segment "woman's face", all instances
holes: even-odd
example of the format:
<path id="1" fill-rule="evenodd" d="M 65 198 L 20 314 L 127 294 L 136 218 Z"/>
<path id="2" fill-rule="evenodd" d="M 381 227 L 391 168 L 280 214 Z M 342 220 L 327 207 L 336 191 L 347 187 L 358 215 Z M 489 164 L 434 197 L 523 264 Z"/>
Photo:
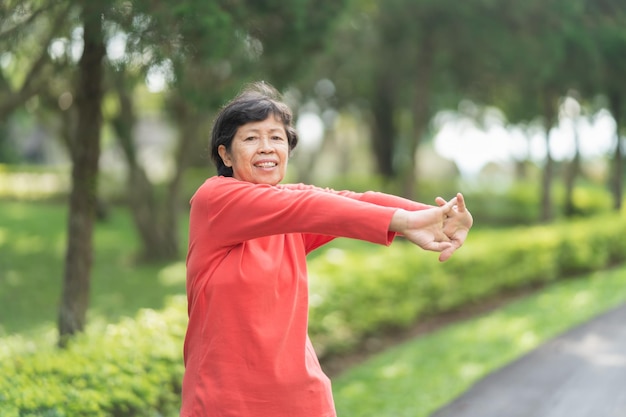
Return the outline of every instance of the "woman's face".
<path id="1" fill-rule="evenodd" d="M 283 123 L 272 114 L 266 120 L 248 123 L 239 127 L 232 141 L 230 151 L 223 145 L 218 146 L 218 152 L 225 165 L 233 169 L 233 177 L 239 180 L 253 183 L 275 185 L 281 182 L 285 176 L 289 154 L 289 145 L 287 135 Z"/>

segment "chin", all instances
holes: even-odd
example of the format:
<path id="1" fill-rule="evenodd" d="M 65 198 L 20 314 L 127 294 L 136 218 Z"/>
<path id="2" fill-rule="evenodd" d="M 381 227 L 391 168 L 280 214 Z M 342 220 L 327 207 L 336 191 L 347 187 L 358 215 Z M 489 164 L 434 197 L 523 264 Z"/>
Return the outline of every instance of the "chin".
<path id="1" fill-rule="evenodd" d="M 279 176 L 275 176 L 263 178 L 258 178 L 258 183 L 261 183 L 271 185 L 276 185 L 280 183 L 281 183 L 285 176 L 281 175 Z"/>
<path id="2" fill-rule="evenodd" d="M 252 183 L 257 184 L 276 185 L 282 182 L 284 178 L 284 174 L 282 175 L 275 173 L 274 175 L 270 174 L 266 175 L 234 175 L 235 178 Z"/>
<path id="3" fill-rule="evenodd" d="M 281 179 L 255 178 L 247 181 L 256 184 L 260 184 L 271 185 L 273 186 L 278 184 L 282 181 L 282 177 Z"/>
<path id="4" fill-rule="evenodd" d="M 282 181 L 282 178 L 280 179 L 268 181 L 266 181 L 263 183 L 274 186 L 278 184 Z"/>

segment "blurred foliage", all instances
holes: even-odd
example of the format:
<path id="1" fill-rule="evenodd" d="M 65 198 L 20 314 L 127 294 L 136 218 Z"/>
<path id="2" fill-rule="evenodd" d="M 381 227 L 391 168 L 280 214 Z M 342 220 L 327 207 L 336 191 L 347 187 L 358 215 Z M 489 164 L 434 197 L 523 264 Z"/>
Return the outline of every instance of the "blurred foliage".
<path id="1" fill-rule="evenodd" d="M 463 248 L 444 264 L 437 263 L 436 254 L 422 251 L 400 240 L 387 248 L 350 240 L 340 240 L 310 258 L 311 303 L 310 334 L 319 354 L 324 357 L 355 348 L 362 341 L 384 331 L 406 327 L 425 317 L 475 304 L 502 292 L 555 282 L 626 262 L 626 217 L 601 216 L 593 218 L 550 225 L 474 231 Z M 133 320 L 129 303 L 137 308 L 151 299 L 162 299 L 170 285 L 180 294 L 184 280 L 183 262 L 164 267 L 158 273 L 146 266 L 134 266 L 129 258 L 134 243 L 128 236 L 128 221 L 117 213 L 110 222 L 98 226 L 96 241 L 102 252 L 95 265 L 96 298 L 90 313 L 93 319 L 86 333 L 74 340 L 67 351 L 54 349 L 48 332 L 40 339 L 18 334 L 4 334 L 0 340 L 0 408 L 6 416 L 131 416 L 174 415 L 178 406 L 182 366 L 181 349 L 186 323 L 186 304 L 183 296 L 176 297 L 161 310 L 143 309 Z M 23 268 L 13 274 L 0 276 L 0 293 L 13 300 L 25 300 L 29 306 L 54 304 L 53 283 L 49 280 L 61 263 L 59 218 L 65 211 L 61 208 L 51 210 L 39 204 L 36 211 L 27 210 L 26 203 L 6 203 L 0 230 L 1 264 L 13 271 L 13 266 L 29 262 L 39 269 Z M 466 383 L 520 350 L 515 350 L 500 357 L 489 354 L 493 361 L 470 370 Z M 5 299 L 0 305 L 3 323 L 19 320 L 13 305 Z M 387 375 L 398 375 L 409 371 L 391 363 Z M 340 389 L 338 394 L 356 398 L 355 386 Z M 447 357 L 442 355 L 441 376 L 449 375 Z M 125 309 L 127 317 L 120 317 L 120 309 Z M 151 277 L 153 283 L 146 285 L 146 277 Z M 599 308 L 609 305 L 594 303 Z M 114 319 L 119 324 L 106 324 Z M 45 223 L 57 224 L 54 229 Z M 35 255 L 40 262 L 31 262 Z M 128 296 L 133 302 L 122 301 Z"/>
<path id="2" fill-rule="evenodd" d="M 540 190 L 537 184 L 526 182 L 515 183 L 503 190 L 491 190 L 487 188 L 482 190 L 475 190 L 471 189 L 464 193 L 470 204 L 475 223 L 479 227 L 504 227 L 514 225 L 530 225 L 537 224 L 540 207 L 539 201 L 540 197 Z M 613 213 L 612 198 L 609 190 L 593 184 L 586 184 L 581 181 L 575 190 L 573 197 L 573 202 L 575 209 L 574 215 L 568 217 L 574 219 Z M 553 193 L 555 200 L 555 218 L 563 220 L 567 218 L 563 213 L 563 201 L 564 188 L 562 184 L 557 184 L 554 188 Z"/>
<path id="3" fill-rule="evenodd" d="M 58 301 L 65 250 L 67 207 L 59 203 L 25 202 L 2 201 L 0 212 L 0 337 L 16 333 L 35 338 L 40 333 L 47 333 L 50 326 L 54 326 L 58 309 Z M 94 233 L 94 244 L 96 251 L 90 293 L 90 306 L 88 314 L 90 321 L 117 321 L 125 317 L 133 317 L 140 308 L 162 309 L 167 297 L 185 293 L 184 263 L 182 258 L 172 262 L 163 262 L 139 266 L 140 245 L 132 227 L 132 222 L 128 211 L 125 207 L 113 206 L 108 208 L 107 217 L 97 223 Z M 181 223 L 179 233 L 182 239 L 186 239 L 187 221 Z"/>
<path id="4" fill-rule="evenodd" d="M 338 415 L 348 415 L 354 417 L 396 417 L 400 416 L 425 417 L 455 398 L 485 376 L 519 357 L 544 342 L 626 301 L 626 292 L 622 291 L 626 283 L 626 268 L 622 267 L 609 271 L 596 272 L 578 279 L 559 282 L 526 298 L 514 302 L 495 311 L 457 323 L 394 347 L 356 366 L 333 380 L 334 397 Z"/>
<path id="5" fill-rule="evenodd" d="M 126 235 L 115 237 L 118 218 L 113 215 L 109 245 L 117 239 L 143 247 L 143 253 L 159 259 L 161 242 L 169 256 L 178 257 L 178 219 L 195 189 L 214 169 L 207 168 L 206 135 L 215 111 L 248 80 L 265 79 L 279 87 L 295 110 L 317 113 L 324 122 L 324 139 L 292 180 L 311 179 L 310 172 L 331 171 L 324 179 L 331 188 L 361 191 L 376 189 L 428 201 L 464 189 L 478 229 L 488 226 L 530 225 L 552 213 L 560 221 L 569 194 L 557 176 L 576 161 L 553 162 L 549 153 L 539 165 L 543 175 L 518 174 L 505 189 L 459 182 L 458 172 L 445 170 L 436 160 L 433 165 L 446 176 L 443 183 L 434 179 L 434 170 L 419 170 L 417 155 L 435 134 L 432 117 L 444 108 L 463 113 L 463 100 L 500 108 L 505 126 L 538 124 L 546 134 L 558 120 L 560 100 L 574 90 L 586 116 L 607 107 L 616 122 L 616 137 L 623 133 L 626 59 L 626 6 L 619 0 L 570 0 L 510 2 L 502 0 L 395 0 L 380 4 L 370 0 L 216 1 L 110 0 L 102 3 L 103 42 L 107 47 L 103 101 L 105 149 L 114 163 L 100 175 L 100 199 L 117 205 L 139 196 L 140 203 L 153 209 L 150 216 L 136 215 L 134 227 L 125 223 Z M 312 300 L 318 307 L 318 343 L 329 352 L 346 348 L 381 326 L 404 326 L 424 313 L 448 309 L 504 289 L 579 273 L 623 261 L 624 245 L 615 231 L 623 232 L 622 220 L 614 221 L 622 203 L 623 157 L 619 139 L 613 151 L 599 162 L 613 168 L 598 179 L 579 171 L 573 194 L 574 217 L 604 216 L 613 208 L 612 223 L 599 219 L 597 230 L 584 221 L 516 230 L 515 234 L 489 235 L 495 246 L 465 249 L 452 261 L 437 269 L 428 254 L 417 255 L 400 246 L 389 253 L 347 254 L 340 247 L 316 255 L 313 265 L 332 280 L 317 279 L 319 293 Z M 7 0 L 0 4 L 0 162 L 65 163 L 72 144 L 76 143 L 78 62 L 84 43 L 79 11 L 87 2 L 75 0 Z M 40 303 L 46 315 L 55 308 L 56 277 L 61 275 L 64 231 L 56 226 L 67 220 L 62 210 L 30 223 L 34 229 L 20 235 L 2 225 L 0 243 L 3 247 L 1 284 L 18 289 L 33 274 L 43 281 L 32 280 L 33 297 L 18 299 L 4 292 L 4 316 L 12 316 L 15 305 L 37 313 L 28 303 Z M 0 197 L 9 200 L 64 200 L 69 189 L 66 167 L 52 170 L 1 165 L 0 170 Z M 99 297 L 115 300 L 107 314 L 123 309 L 128 298 L 138 293 L 150 299 L 152 291 L 138 291 L 148 277 L 160 274 L 163 265 L 153 266 L 140 281 L 128 281 L 122 295 L 109 293 L 136 267 L 133 246 L 121 261 L 105 249 L 95 257 L 108 266 L 94 280 L 94 311 L 101 307 Z M 156 158 L 141 140 L 162 139 L 163 126 L 173 127 L 172 142 L 164 147 L 167 158 Z M 337 299 L 364 315 L 349 319 L 330 302 L 338 290 Z M 159 181 L 129 172 L 147 171 L 151 162 L 167 174 Z M 165 239 L 151 245 L 137 221 Z M 390 309 L 381 302 L 408 294 L 415 296 L 415 303 L 394 300 Z M 3 204 L 0 216 L 13 219 L 20 210 Z M 139 136 L 143 121 L 157 127 Z M 41 149 L 32 149 L 33 136 L 42 141 Z M 66 158 L 48 152 L 53 143 Z M 413 287 L 413 270 L 424 274 Z M 154 76 L 164 84 L 152 93 Z M 336 158 L 339 169 L 329 169 L 331 158 Z M 600 188 L 611 180 L 611 195 Z M 141 188 L 129 178 L 145 178 Z M 344 264 L 355 270 L 345 276 Z M 370 279 L 374 270 L 382 280 Z"/>
<path id="6" fill-rule="evenodd" d="M 55 169 L 53 168 L 34 165 L 27 166 L 23 165 L 16 166 L 14 165 L 0 164 L 0 199 L 7 200 L 21 200 L 25 201 L 32 200 L 39 201 L 46 200 L 65 199 L 69 189 L 69 176 L 66 168 L 60 167 Z"/>
<path id="7" fill-rule="evenodd" d="M 180 401 L 179 395 L 183 371 L 181 343 L 186 327 L 186 306 L 184 297 L 176 297 L 170 302 L 168 307 L 158 312 L 151 310 L 143 310 L 133 319 L 126 319 L 116 324 L 91 325 L 87 333 L 75 338 L 67 350 L 41 350 L 31 354 L 24 352 L 11 352 L 11 345 L 3 346 L 0 355 L 0 412 L 3 417 L 133 417 L 174 416 L 178 414 Z M 15 341 L 13 346 L 19 346 L 19 341 Z"/>
<path id="8" fill-rule="evenodd" d="M 626 217 L 602 216 L 584 220 L 563 222 L 555 225 L 511 228 L 500 230 L 478 230 L 471 233 L 465 246 L 447 262 L 440 265 L 432 253 L 416 250 L 412 245 L 396 243 L 392 250 L 384 248 L 364 252 L 344 250 L 340 248 L 330 249 L 310 262 L 311 308 L 310 333 L 320 356 L 354 348 L 366 337 L 386 328 L 401 328 L 413 323 L 421 317 L 455 309 L 467 304 L 475 303 L 505 291 L 529 287 L 608 267 L 626 261 L 626 242 L 623 238 L 626 228 Z"/>
<path id="9" fill-rule="evenodd" d="M 248 80 L 265 79 L 287 92 L 290 103 L 297 109 L 313 103 L 321 115 L 326 110 L 351 114 L 366 126 L 378 174 L 400 181 L 411 179 L 412 156 L 419 144 L 432 138 L 430 122 L 438 110 L 459 108 L 460 101 L 469 100 L 500 108 L 509 123 L 529 122 L 546 118 L 544 91 L 562 98 L 572 90 L 579 90 L 581 103 L 593 113 L 600 97 L 620 97 L 624 90 L 619 75 L 624 71 L 626 8 L 617 0 L 561 0 L 546 2 L 535 0 L 520 3 L 474 0 L 465 2 L 422 0 L 395 0 L 382 4 L 367 0 L 262 2 L 248 1 L 107 1 L 104 16 L 107 81 L 105 87 L 108 98 L 116 94 L 112 79 L 121 76 L 128 94 L 136 101 L 137 113 L 156 112 L 169 120 L 182 135 L 191 121 L 180 117 L 180 103 L 191 106 L 205 121 Z M 0 77 L 0 113 L 10 122 L 16 113 L 28 113 L 33 123 L 42 123 L 58 135 L 72 123 L 75 72 L 81 40 L 78 0 L 5 2 L 0 9 L 0 45 L 4 46 Z M 164 91 L 146 94 L 146 85 L 153 75 L 161 75 Z M 616 119 L 620 121 L 624 110 L 604 100 Z M 332 120 L 326 119 L 328 131 L 333 131 Z"/>
<path id="10" fill-rule="evenodd" d="M 448 171 L 435 161 L 434 168 L 421 169 L 423 146 L 435 136 L 434 115 L 449 108 L 462 114 L 471 100 L 480 108 L 496 105 L 503 113 L 503 128 L 515 123 L 536 123 L 547 132 L 555 123 L 560 99 L 574 90 L 587 115 L 607 107 L 621 127 L 623 84 L 615 81 L 624 70 L 626 9 L 618 0 L 558 0 L 546 3 L 539 0 L 512 4 L 505 1 L 472 1 L 395 0 L 382 4 L 366 0 L 293 0 L 285 2 L 111 0 L 103 3 L 103 42 L 107 50 L 103 64 L 103 149 L 109 163 L 104 160 L 100 171 L 125 185 L 113 190 L 108 177 L 101 180 L 101 198 L 130 202 L 146 260 L 173 258 L 181 252 L 176 235 L 179 210 L 190 196 L 187 170 L 208 166 L 206 138 L 216 110 L 249 80 L 264 79 L 280 88 L 295 111 L 316 113 L 324 123 L 321 144 L 297 161 L 301 166 L 289 179 L 318 182 L 313 172 L 337 177 L 348 186 L 380 188 L 415 199 L 431 193 L 432 172 L 439 170 L 452 181 L 458 180 L 458 171 Z M 77 0 L 29 0 L 4 2 L 0 8 L 0 121 L 0 161 L 16 161 L 16 153 L 33 162 L 54 163 L 60 160 L 48 154 L 52 142 L 66 154 L 76 140 L 78 84 L 77 68 L 84 36 L 80 15 L 84 3 Z M 571 205 L 558 203 L 552 208 L 552 181 L 571 161 L 553 167 L 548 154 L 539 164 L 546 175 L 529 177 L 521 174 L 514 180 L 539 184 L 537 207 L 519 206 L 517 198 L 479 206 L 487 221 L 497 205 L 504 204 L 511 221 L 526 223 L 545 218 Z M 612 171 L 596 182 L 612 180 L 614 206 L 619 210 L 623 157 L 616 146 Z M 152 141 L 161 145 L 162 158 L 146 144 Z M 34 136 L 44 143 L 39 150 L 29 149 Z M 361 175 L 364 170 L 369 172 L 354 183 L 341 178 Z M 590 180 L 583 172 L 573 171 L 584 182 Z M 481 122 L 481 111 L 467 115 Z M 585 215 L 588 206 L 575 208 Z M 150 173 L 159 170 L 158 180 Z M 460 189 L 458 182 L 449 192 Z"/>

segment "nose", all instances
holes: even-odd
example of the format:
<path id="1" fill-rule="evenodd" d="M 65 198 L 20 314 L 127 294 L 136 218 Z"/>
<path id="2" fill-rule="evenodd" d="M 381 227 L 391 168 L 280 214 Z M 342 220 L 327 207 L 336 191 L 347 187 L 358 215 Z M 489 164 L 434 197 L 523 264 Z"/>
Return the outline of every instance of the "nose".
<path id="1" fill-rule="evenodd" d="M 259 145 L 259 152 L 264 153 L 270 153 L 274 151 L 274 149 L 273 144 L 269 136 L 263 136 L 265 137 L 261 137 Z"/>

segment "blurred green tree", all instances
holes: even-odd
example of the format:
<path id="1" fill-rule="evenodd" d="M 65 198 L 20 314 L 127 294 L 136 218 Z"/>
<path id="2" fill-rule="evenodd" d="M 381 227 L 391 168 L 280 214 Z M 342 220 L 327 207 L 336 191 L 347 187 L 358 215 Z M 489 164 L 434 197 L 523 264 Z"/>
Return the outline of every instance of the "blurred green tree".
<path id="1" fill-rule="evenodd" d="M 0 4 L 0 56 L 2 60 L 0 67 L 0 132 L 7 132 L 7 124 L 12 114 L 21 111 L 27 103 L 32 102 L 31 107 L 35 107 L 42 91 L 50 88 L 51 81 L 59 72 L 63 71 L 64 65 L 61 61 L 52 59 L 49 48 L 52 43 L 64 29 L 67 14 L 69 7 L 65 2 L 39 2 L 9 0 Z M 7 134 L 0 133 L 0 161 L 11 161 L 17 159 L 9 144 Z"/>
<path id="2" fill-rule="evenodd" d="M 603 94 L 617 123 L 612 184 L 616 209 L 622 202 L 623 154 L 619 137 L 625 115 L 621 74 L 626 68 L 625 6 L 619 0 L 529 0 L 525 2 L 470 0 L 458 3 L 451 0 L 393 0 L 383 3 L 370 0 L 206 1 L 110 0 L 93 5 L 81 0 L 7 0 L 0 5 L 0 43 L 3 52 L 0 68 L 0 122 L 32 100 L 62 119 L 60 131 L 66 141 L 74 165 L 63 308 L 64 334 L 82 329 L 88 299 L 91 231 L 96 202 L 100 126 L 110 122 L 129 166 L 128 199 L 143 246 L 142 255 L 147 259 L 173 259 L 180 254 L 177 230 L 182 178 L 188 166 L 206 161 L 206 137 L 215 110 L 249 80 L 264 79 L 281 88 L 310 88 L 323 77 L 333 81 L 332 107 L 356 109 L 370 129 L 370 143 L 378 173 L 401 186 L 397 189 L 410 198 L 416 197 L 416 155 L 421 145 L 432 136 L 431 120 L 439 110 L 457 107 L 462 98 L 502 108 L 510 124 L 542 121 L 548 150 L 551 130 L 558 120 L 560 102 L 570 90 L 578 91 L 582 105 Z M 167 78 L 167 88 L 155 105 L 177 129 L 173 172 L 163 189 L 151 182 L 138 158 L 138 150 L 133 133 L 142 111 L 146 76 L 157 69 Z M 553 217 L 552 188 L 555 164 L 549 150 L 542 168 L 542 220 Z M 573 207 L 571 197 L 580 161 L 574 158 L 565 184 L 569 191 L 565 206 Z M 112 41 L 123 39 L 126 49 L 122 57 L 114 58 L 105 52 Z M 117 105 L 102 116 L 100 109 L 103 98 L 114 97 Z M 82 58 L 73 57 L 69 50 L 82 44 Z M 73 106 L 61 99 L 65 92 L 75 99 Z M 61 54 L 54 51 L 60 44 L 66 50 Z"/>
<path id="3" fill-rule="evenodd" d="M 100 107 L 102 96 L 102 63 L 105 53 L 102 26 L 103 3 L 66 2 L 34 1 L 5 2 L 1 10 L 2 30 L 0 37 L 9 65 L 3 65 L 0 76 L 3 93 L 0 103 L 1 120 L 5 120 L 29 100 L 36 99 L 46 105 L 54 102 L 50 107 L 59 109 L 52 97 L 56 79 L 64 77 L 71 78 L 75 84 L 76 98 L 76 124 L 69 123 L 65 130 L 72 166 L 72 184 L 69 201 L 68 236 L 61 305 L 59 311 L 59 321 L 60 345 L 65 345 L 68 336 L 83 329 L 89 295 L 89 277 L 92 261 L 92 233 L 96 207 L 98 162 L 100 151 L 100 129 L 102 122 Z M 82 28 L 82 52 L 79 61 L 70 59 L 69 44 L 54 43 L 61 38 L 71 39 L 70 32 L 78 26 Z"/>
<path id="4" fill-rule="evenodd" d="M 625 176 L 623 141 L 621 137 L 626 125 L 626 85 L 621 81 L 626 70 L 626 4 L 618 0 L 586 0 L 585 5 L 585 18 L 583 22 L 584 33 L 593 45 L 599 56 L 599 63 L 593 79 L 582 86 L 582 91 L 588 95 L 602 94 L 608 98 L 608 107 L 616 122 L 614 149 L 612 157 L 612 171 L 610 179 L 610 187 L 613 197 L 613 207 L 618 212 L 622 209 L 624 174 Z"/>
<path id="5" fill-rule="evenodd" d="M 490 83 L 500 63 L 495 53 L 504 48 L 504 43 L 493 41 L 508 29 L 497 15 L 498 10 L 494 2 L 468 1 L 464 2 L 421 0 L 417 1 L 395 0 L 383 4 L 365 0 L 353 0 L 338 32 L 330 55 L 322 60 L 322 66 L 337 86 L 339 105 L 358 107 L 369 118 L 371 146 L 378 173 L 386 179 L 402 183 L 401 191 L 406 197 L 416 198 L 417 153 L 420 145 L 432 135 L 430 123 L 436 113 L 445 108 L 455 108 L 464 95 L 482 90 L 482 83 Z"/>
<path id="6" fill-rule="evenodd" d="M 145 54 L 148 49 L 153 59 L 133 71 L 125 61 L 113 66 L 112 77 L 120 105 L 112 121 L 129 165 L 129 200 L 137 228 L 143 244 L 142 254 L 144 259 L 171 259 L 179 256 L 178 224 L 181 184 L 185 170 L 198 160 L 206 164 L 207 142 L 199 139 L 207 138 L 212 114 L 248 80 L 267 79 L 280 88 L 288 87 L 308 68 L 307 61 L 312 53 L 320 50 L 327 39 L 326 35 L 343 3 L 339 1 L 247 2 L 222 2 L 188 1 L 164 8 L 161 2 L 148 1 L 136 3 L 132 13 L 135 19 L 126 18 L 116 20 L 123 23 L 118 29 L 127 35 L 128 56 Z M 151 68 L 165 64 L 171 70 L 171 77 L 168 90 L 164 94 L 164 110 L 178 130 L 173 173 L 160 198 L 138 162 L 132 132 L 136 120 L 132 90 L 144 79 L 132 73 L 143 75 Z"/>
<path id="7" fill-rule="evenodd" d="M 21 62 L 0 73 L 0 83 L 3 93 L 0 103 L 3 119 L 33 96 L 41 96 L 50 107 L 58 91 L 47 88 L 50 74 L 60 62 L 64 65 L 61 77 L 69 77 L 74 84 L 75 105 L 66 118 L 64 130 L 72 163 L 72 186 L 69 199 L 68 238 L 62 297 L 59 315 L 60 345 L 65 345 L 72 334 L 83 330 L 89 301 L 90 272 L 92 260 L 92 234 L 97 205 L 98 160 L 100 153 L 100 134 L 103 122 L 102 105 L 104 96 L 111 93 L 118 98 L 118 111 L 109 116 L 130 166 L 129 187 L 130 203 L 144 247 L 144 255 L 153 259 L 171 259 L 179 255 L 177 218 L 179 213 L 179 192 L 183 174 L 192 159 L 200 137 L 207 136 L 205 129 L 210 115 L 248 79 L 268 78 L 280 87 L 288 86 L 306 68 L 308 55 L 323 45 L 327 31 L 343 2 L 333 1 L 316 2 L 308 0 L 289 2 L 156 1 L 152 0 L 91 2 L 80 0 L 51 1 L 31 0 L 5 3 L 0 11 L 2 19 L 0 41 L 9 46 L 4 53 Z M 164 108 L 179 130 L 174 173 L 161 199 L 138 162 L 136 145 L 131 134 L 136 121 L 135 92 L 148 72 L 158 66 L 168 67 L 170 79 Z M 55 55 L 51 48 L 55 40 L 73 38 L 70 33 L 79 36 L 83 48 L 79 59 L 52 59 Z M 108 59 L 106 48 L 115 37 L 126 39 L 127 51 L 122 59 Z M 33 55 L 29 45 L 38 53 Z"/>

